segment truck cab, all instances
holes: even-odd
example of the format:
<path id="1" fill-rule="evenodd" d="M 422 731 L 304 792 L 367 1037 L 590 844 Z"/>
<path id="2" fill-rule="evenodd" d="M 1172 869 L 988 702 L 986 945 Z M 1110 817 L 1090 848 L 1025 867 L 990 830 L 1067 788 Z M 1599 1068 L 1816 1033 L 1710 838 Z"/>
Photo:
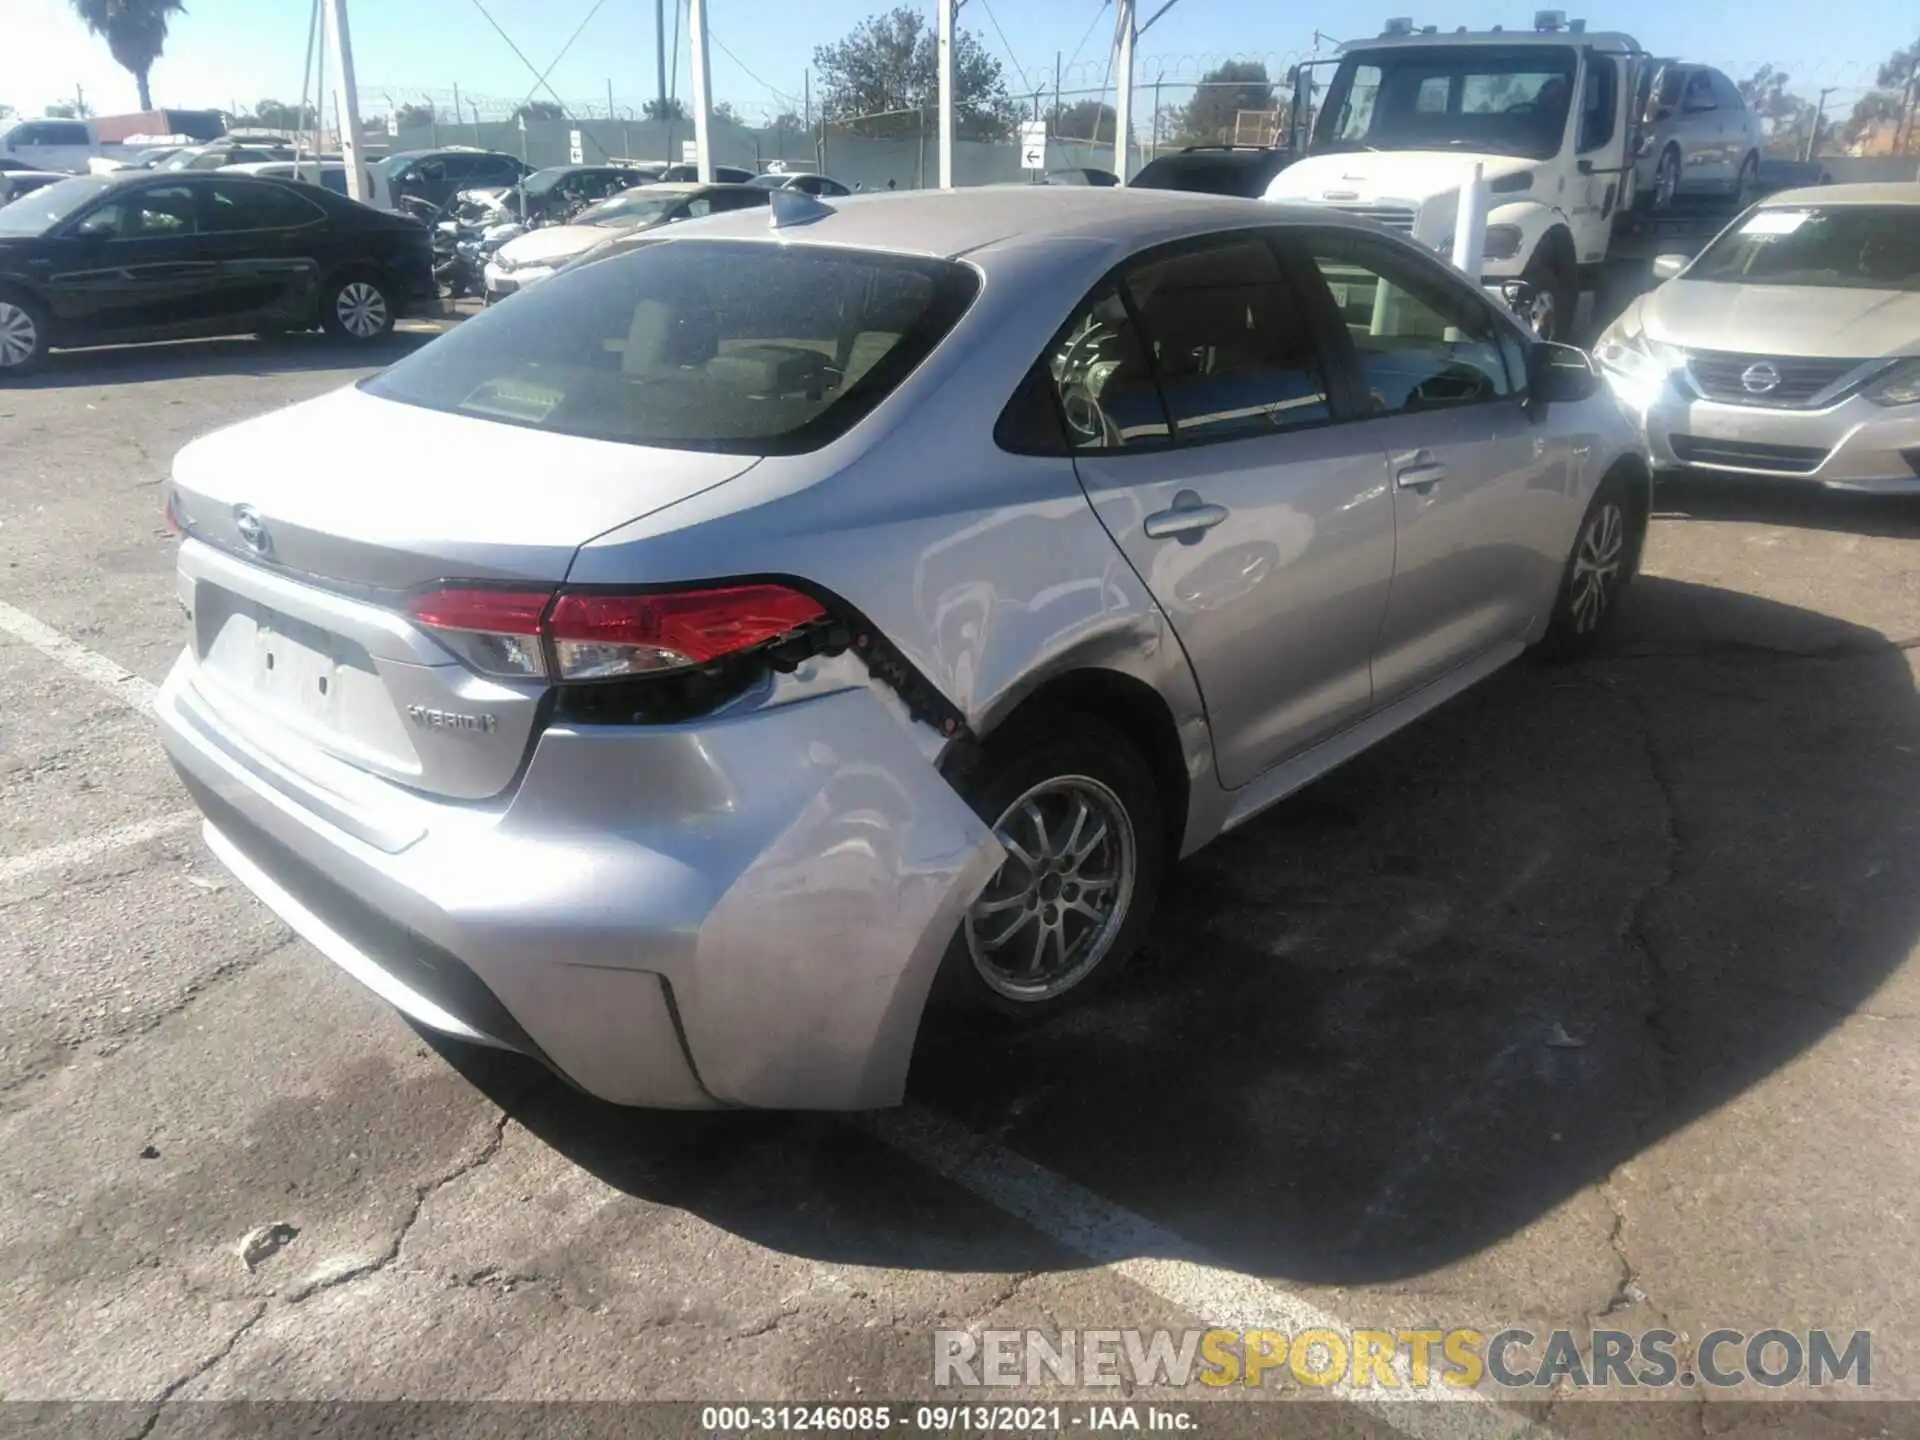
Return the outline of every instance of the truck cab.
<path id="1" fill-rule="evenodd" d="M 1376 38 L 1345 43 L 1330 61 L 1310 62 L 1295 73 L 1293 133 L 1300 158 L 1276 175 L 1263 198 L 1325 205 L 1368 216 L 1453 259 L 1493 290 L 1526 280 L 1525 317 L 1544 338 L 1568 338 L 1580 296 L 1607 257 L 1614 226 L 1633 207 L 1640 123 L 1652 61 L 1631 36 L 1589 32 L 1560 12 L 1540 12 L 1531 31 L 1443 32 L 1396 19 Z M 1475 166 L 1480 169 L 1486 208 L 1483 253 L 1478 257 L 1451 257 L 1461 196 Z M 1321 88 L 1311 78 L 1316 64 L 1334 71 Z"/>

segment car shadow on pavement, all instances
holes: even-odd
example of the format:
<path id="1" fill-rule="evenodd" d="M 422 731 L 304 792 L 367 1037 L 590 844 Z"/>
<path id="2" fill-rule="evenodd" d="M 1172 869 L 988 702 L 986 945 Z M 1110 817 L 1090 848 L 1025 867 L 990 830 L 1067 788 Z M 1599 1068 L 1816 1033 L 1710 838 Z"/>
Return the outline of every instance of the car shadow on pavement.
<path id="1" fill-rule="evenodd" d="M 1741 522 L 1778 525 L 1875 537 L 1909 539 L 1920 538 L 1920 476 L 1912 494 L 1878 494 L 1831 490 L 1788 479 L 1776 481 L 1691 473 L 1663 476 L 1656 488 L 1655 513 L 1663 519 Z"/>
<path id="2" fill-rule="evenodd" d="M 399 330 L 377 342 L 349 345 L 317 331 L 55 351 L 48 355 L 36 372 L 8 382 L 7 389 L 49 389 L 223 376 L 268 375 L 388 365 L 435 338 L 432 332 Z"/>
<path id="3" fill-rule="evenodd" d="M 1020 1034 L 931 1027 L 917 1053 L 911 1098 L 1157 1224 L 1230 1268 L 1332 1285 L 1393 1281 L 1463 1260 L 1528 1226 L 1688 1123 L 1728 1106 L 1859 1013 L 1920 1012 L 1920 992 L 1875 997 L 1920 937 L 1920 891 L 1905 873 L 1920 799 L 1919 714 L 1909 654 L 1876 633 L 1803 610 L 1703 586 L 1644 578 L 1607 656 L 1564 667 L 1524 661 L 1191 859 L 1171 876 L 1146 954 L 1082 1011 Z M 1033 1268 L 1031 1245 L 948 1201 L 903 1199 L 900 1188 L 931 1183 L 848 1124 L 825 1117 L 620 1112 L 449 1046 L 446 1052 L 534 1134 L 614 1187 L 687 1210 L 763 1244 L 838 1262 L 977 1270 Z"/>

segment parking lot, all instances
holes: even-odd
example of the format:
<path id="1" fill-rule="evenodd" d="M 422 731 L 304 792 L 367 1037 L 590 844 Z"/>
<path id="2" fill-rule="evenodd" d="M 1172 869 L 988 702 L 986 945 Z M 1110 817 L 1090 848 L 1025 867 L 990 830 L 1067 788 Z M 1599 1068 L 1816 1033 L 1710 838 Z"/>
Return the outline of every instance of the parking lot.
<path id="1" fill-rule="evenodd" d="M 1872 1330 L 1875 1397 L 1920 1399 L 1920 950 L 1919 508 L 1689 481 L 1661 491 L 1643 576 L 1607 657 L 1568 667 L 1523 662 L 1196 857 L 1171 879 L 1146 957 L 1086 1011 L 1031 1033 L 925 1036 L 907 1109 L 869 1118 L 624 1112 L 584 1099 L 528 1065 L 425 1038 L 282 927 L 211 859 L 141 707 L 183 640 L 158 481 L 187 438 L 355 379 L 317 336 L 57 355 L 35 380 L 0 392 L 0 1166 L 0 1394 L 9 1399 L 855 1399 L 928 1395 L 935 1328 L 1300 1326 L 1469 1327 Z M 1811 1412 L 1719 1407 L 1691 1393 L 1634 1413 L 1635 1434 L 1818 1432 Z M 1429 1433 L 1399 1417 L 1299 1410 L 1296 1430 Z M 1569 1401 L 1524 1412 L 1561 1435 L 1602 1429 L 1601 1411 Z M 1887 1419 L 1861 1407 L 1821 1415 L 1831 1434 L 1875 1433 Z M 341 466 L 386 463 L 341 438 Z"/>

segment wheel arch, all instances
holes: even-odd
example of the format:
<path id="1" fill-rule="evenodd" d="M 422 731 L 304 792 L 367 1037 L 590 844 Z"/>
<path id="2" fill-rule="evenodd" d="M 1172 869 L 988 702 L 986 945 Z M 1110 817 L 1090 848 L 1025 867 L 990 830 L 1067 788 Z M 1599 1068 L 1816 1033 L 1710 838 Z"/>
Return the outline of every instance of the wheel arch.
<path id="1" fill-rule="evenodd" d="M 1169 703 L 1154 687 L 1132 674 L 1089 664 L 1051 675 L 1003 712 L 968 745 L 951 750 L 941 766 L 950 778 L 998 748 L 1017 743 L 1021 734 L 1064 715 L 1082 713 L 1094 716 L 1130 740 L 1146 763 L 1160 795 L 1169 855 L 1182 855 L 1193 788 L 1187 749 Z"/>

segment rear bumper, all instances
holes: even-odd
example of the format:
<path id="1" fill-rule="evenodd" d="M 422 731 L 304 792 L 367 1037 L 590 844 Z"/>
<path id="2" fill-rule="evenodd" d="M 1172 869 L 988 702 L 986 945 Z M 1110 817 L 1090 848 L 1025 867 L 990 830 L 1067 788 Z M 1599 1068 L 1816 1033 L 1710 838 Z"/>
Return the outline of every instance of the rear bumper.
<path id="1" fill-rule="evenodd" d="M 875 693 L 861 688 L 688 726 L 551 728 L 541 736 L 513 796 L 499 808 L 437 802 L 394 788 L 395 805 L 410 813 L 387 833 L 418 836 L 391 849 L 351 834 L 223 728 L 195 692 L 191 654 L 177 663 L 156 704 L 169 754 L 207 815 L 207 841 L 239 879 L 320 951 L 424 1026 L 531 1054 L 586 1091 L 615 1103 L 684 1108 L 727 1106 L 852 1109 L 898 1103 L 929 985 L 965 908 L 1001 861 L 1001 848 Z"/>

